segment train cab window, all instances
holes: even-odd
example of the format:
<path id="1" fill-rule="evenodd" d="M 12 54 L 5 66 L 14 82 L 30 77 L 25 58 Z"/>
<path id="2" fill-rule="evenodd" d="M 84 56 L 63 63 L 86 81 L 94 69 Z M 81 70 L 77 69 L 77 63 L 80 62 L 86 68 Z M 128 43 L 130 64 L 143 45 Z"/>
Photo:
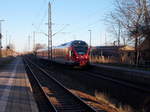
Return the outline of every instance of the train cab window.
<path id="1" fill-rule="evenodd" d="M 83 55 L 87 53 L 88 49 L 88 45 L 83 41 L 75 41 L 72 43 L 72 47 L 74 47 L 74 49 L 79 55 Z"/>
<path id="2" fill-rule="evenodd" d="M 87 53 L 88 49 L 88 47 L 86 46 L 78 46 L 76 47 L 75 48 L 76 52 L 81 55 L 83 55 Z"/>

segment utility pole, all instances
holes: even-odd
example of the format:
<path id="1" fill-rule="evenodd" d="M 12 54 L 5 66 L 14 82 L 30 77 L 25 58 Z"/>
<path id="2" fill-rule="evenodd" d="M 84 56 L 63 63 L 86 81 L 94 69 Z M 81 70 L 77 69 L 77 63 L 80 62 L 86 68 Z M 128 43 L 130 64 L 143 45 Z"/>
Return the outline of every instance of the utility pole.
<path id="1" fill-rule="evenodd" d="M 11 43 L 11 35 L 9 35 L 9 47 Z"/>
<path id="2" fill-rule="evenodd" d="M 8 33 L 6 30 L 6 47 L 8 44 L 7 39 L 7 35 Z"/>
<path id="3" fill-rule="evenodd" d="M 7 54 L 10 55 L 11 54 L 10 50 L 11 52 L 11 35 L 9 35 L 9 43 L 8 44 L 9 48 L 8 46 L 9 49 Z"/>
<path id="4" fill-rule="evenodd" d="M 28 37 L 28 49 L 30 52 L 30 34 Z"/>
<path id="5" fill-rule="evenodd" d="M 1 23 L 5 20 L 0 20 L 0 57 L 2 57 L 2 32 Z"/>
<path id="6" fill-rule="evenodd" d="M 52 61 L 52 28 L 51 15 L 51 5 L 49 1 L 48 6 L 48 59 L 51 59 Z"/>
<path id="7" fill-rule="evenodd" d="M 88 30 L 90 34 L 90 38 L 89 42 L 90 46 L 90 51 L 89 55 L 91 56 L 91 34 L 92 30 Z M 91 60 L 91 59 L 90 58 L 90 60 Z"/>
<path id="8" fill-rule="evenodd" d="M 92 30 L 88 30 L 90 33 L 90 39 L 89 41 L 90 45 L 90 49 L 91 47 L 91 38 L 92 34 L 91 36 Z"/>
<path id="9" fill-rule="evenodd" d="M 100 34 L 100 38 L 99 43 L 100 41 L 100 47 L 101 45 L 101 31 Z"/>
<path id="10" fill-rule="evenodd" d="M 120 40 L 121 30 L 121 26 L 119 21 L 118 26 L 119 24 L 118 28 L 119 26 L 118 31 L 118 46 L 120 46 Z"/>
<path id="11" fill-rule="evenodd" d="M 105 34 L 105 46 L 107 46 L 107 40 L 106 31 Z"/>
<path id="12" fill-rule="evenodd" d="M 7 34 L 8 32 L 6 30 L 6 57 L 7 55 L 8 48 L 7 41 Z"/>
<path id="13" fill-rule="evenodd" d="M 33 52 L 35 49 L 35 30 L 33 33 Z"/>
<path id="14" fill-rule="evenodd" d="M 121 25 L 119 20 L 118 26 L 119 24 L 118 28 L 119 26 L 118 31 L 118 53 L 119 59 L 119 63 L 122 63 L 121 52 L 120 47 L 120 43 L 121 31 Z"/>

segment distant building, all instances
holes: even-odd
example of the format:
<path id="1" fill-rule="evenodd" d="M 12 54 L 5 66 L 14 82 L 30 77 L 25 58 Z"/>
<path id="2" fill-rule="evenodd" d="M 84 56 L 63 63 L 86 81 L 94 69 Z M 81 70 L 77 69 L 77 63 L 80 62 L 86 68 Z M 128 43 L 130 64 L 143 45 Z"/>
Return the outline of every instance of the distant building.
<path id="1" fill-rule="evenodd" d="M 150 39 L 145 39 L 139 47 L 141 57 L 139 58 L 142 59 L 144 61 L 146 62 L 144 63 L 149 63 L 150 65 Z"/>
<path id="2" fill-rule="evenodd" d="M 92 47 L 91 52 L 91 61 L 95 62 L 106 63 L 120 63 L 133 64 L 134 62 L 134 50 L 136 50 L 132 47 L 128 46 L 94 46 L 96 47 Z"/>

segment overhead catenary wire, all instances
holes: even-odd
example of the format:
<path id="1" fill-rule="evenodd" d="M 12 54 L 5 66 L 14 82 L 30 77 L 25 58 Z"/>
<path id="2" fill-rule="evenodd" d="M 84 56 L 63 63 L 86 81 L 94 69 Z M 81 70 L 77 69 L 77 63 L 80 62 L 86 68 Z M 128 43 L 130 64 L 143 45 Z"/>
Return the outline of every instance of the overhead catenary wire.
<path id="1" fill-rule="evenodd" d="M 47 5 L 47 0 L 44 0 L 44 1 L 40 8 L 39 7 L 39 11 L 36 12 L 38 13 L 36 13 L 33 21 L 35 22 L 32 22 L 32 26 L 35 25 L 36 25 L 35 20 L 37 20 L 37 18 L 41 17 L 42 13 L 43 9 L 44 10 L 44 14 L 45 16 L 45 12 L 47 7 L 46 3 Z M 36 26 L 39 26 L 34 28 L 38 29 L 41 23 L 40 21 L 39 25 Z M 44 17 L 42 17 L 41 20 L 42 21 Z"/>
<path id="2" fill-rule="evenodd" d="M 75 28 L 78 29 L 70 32 L 72 33 L 77 32 L 75 33 L 80 32 L 81 32 L 86 29 L 89 29 L 90 26 L 90 28 L 95 26 L 93 25 L 97 25 L 97 23 L 98 23 L 103 19 L 99 19 L 95 21 L 89 24 L 88 24 L 81 28 Z"/>
<path id="3" fill-rule="evenodd" d="M 37 26 L 33 21 L 32 26 L 34 26 L 34 28 L 38 31 L 42 30 L 40 29 L 42 25 L 43 24 L 44 24 L 45 19 L 47 19 L 46 15 L 47 17 L 47 2 L 48 4 L 49 0 L 44 0 L 44 4 L 40 9 L 40 10 L 35 17 L 37 20 L 37 17 L 39 17 L 42 9 L 43 10 L 44 8 L 44 12 L 42 17 L 41 18 L 39 23 L 38 24 Z M 51 3 L 52 7 L 53 5 L 56 0 L 52 0 Z"/>
<path id="4" fill-rule="evenodd" d="M 87 25 L 86 25 L 82 27 L 74 29 L 76 30 L 70 31 L 69 30 L 69 34 L 73 34 L 81 32 L 84 32 L 82 31 L 88 29 L 92 29 L 92 27 L 94 27 L 96 25 L 98 25 L 96 24 L 102 21 L 102 18 L 96 18 L 98 19 L 94 19 L 96 20 L 88 24 L 87 22 Z M 46 11 L 48 10 L 46 10 L 44 15 L 41 20 L 41 21 L 37 29 L 37 31 L 43 32 L 40 30 L 40 29 L 42 25 L 44 22 L 45 18 L 48 18 L 46 16 L 47 12 Z M 54 36 L 56 34 L 57 34 L 66 28 L 66 26 L 69 26 L 67 25 L 61 27 L 64 27 L 59 29 L 61 30 L 56 31 L 58 30 L 55 30 L 56 33 L 51 34 Z M 54 8 L 54 4 L 56 0 L 43 0 L 47 2 L 50 1 L 51 4 Z M 95 14 L 89 14 L 91 15 L 95 15 L 96 12 L 96 15 L 98 11 L 97 11 L 95 12 L 93 13 Z M 58 29 L 59 28 L 53 27 L 53 31 L 54 29 Z M 54 23 L 52 23 L 52 25 L 57 25 Z"/>
<path id="5" fill-rule="evenodd" d="M 43 23 L 45 18 L 46 18 L 47 14 L 47 6 L 48 0 L 45 5 L 46 7 L 44 14 L 39 25 L 38 30 L 38 32 L 40 28 Z M 51 7 L 53 5 L 55 0 L 53 0 L 51 3 Z"/>

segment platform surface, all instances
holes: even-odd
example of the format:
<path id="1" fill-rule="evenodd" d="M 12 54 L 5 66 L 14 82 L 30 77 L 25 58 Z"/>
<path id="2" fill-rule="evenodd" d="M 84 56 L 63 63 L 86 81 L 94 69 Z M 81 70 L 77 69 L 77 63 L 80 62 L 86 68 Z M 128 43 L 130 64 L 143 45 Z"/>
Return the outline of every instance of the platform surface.
<path id="1" fill-rule="evenodd" d="M 33 96 L 31 87 L 26 73 L 24 68 L 23 61 L 21 57 L 17 57 L 16 59 L 9 64 L 4 67 L 5 68 L 0 68 L 0 112 L 38 112 L 38 109 Z"/>

